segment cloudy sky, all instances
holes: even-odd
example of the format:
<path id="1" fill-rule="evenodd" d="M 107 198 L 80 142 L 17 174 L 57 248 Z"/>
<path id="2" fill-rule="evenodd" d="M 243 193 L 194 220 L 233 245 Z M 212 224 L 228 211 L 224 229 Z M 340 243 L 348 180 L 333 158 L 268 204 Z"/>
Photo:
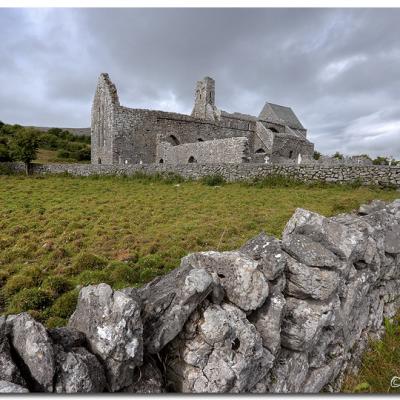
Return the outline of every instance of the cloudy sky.
<path id="1" fill-rule="evenodd" d="M 331 154 L 338 150 L 347 154 L 391 155 L 400 159 L 400 9 L 0 9 L 0 118 L 3 122 L 42 126 L 85 127 L 90 126 L 90 108 L 98 74 L 107 71 L 118 88 L 121 104 L 135 108 L 148 108 L 191 113 L 196 80 L 208 75 L 216 79 L 216 102 L 218 107 L 230 112 L 236 111 L 258 115 L 265 101 L 291 106 L 309 132 L 309 137 L 322 153 Z"/>

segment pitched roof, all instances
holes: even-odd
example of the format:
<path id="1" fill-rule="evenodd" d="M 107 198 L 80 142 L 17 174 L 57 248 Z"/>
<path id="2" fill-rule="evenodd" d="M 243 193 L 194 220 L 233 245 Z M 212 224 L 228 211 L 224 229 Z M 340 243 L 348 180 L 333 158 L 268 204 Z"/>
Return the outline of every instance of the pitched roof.
<path id="1" fill-rule="evenodd" d="M 291 108 L 266 102 L 262 110 L 259 115 L 260 119 L 278 123 L 283 124 L 295 129 L 305 129 Z"/>

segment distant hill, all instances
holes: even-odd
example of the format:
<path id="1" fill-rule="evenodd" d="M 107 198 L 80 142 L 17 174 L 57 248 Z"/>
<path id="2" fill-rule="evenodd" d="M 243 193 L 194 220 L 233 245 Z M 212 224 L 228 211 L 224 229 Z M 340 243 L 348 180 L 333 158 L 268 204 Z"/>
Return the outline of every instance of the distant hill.
<path id="1" fill-rule="evenodd" d="M 71 134 L 79 136 L 90 136 L 91 134 L 91 128 L 72 128 L 56 127 L 58 128 L 69 131 Z M 55 127 L 44 127 L 28 126 L 32 128 L 33 128 L 46 132 L 50 129 Z"/>

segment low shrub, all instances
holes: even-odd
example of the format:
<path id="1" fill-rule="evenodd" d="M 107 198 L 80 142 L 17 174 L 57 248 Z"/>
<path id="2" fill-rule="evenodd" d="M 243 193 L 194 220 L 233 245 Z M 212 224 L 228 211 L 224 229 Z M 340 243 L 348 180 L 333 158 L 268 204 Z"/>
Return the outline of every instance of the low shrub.
<path id="1" fill-rule="evenodd" d="M 50 313 L 51 317 L 56 317 L 65 319 L 70 317 L 75 310 L 79 293 L 78 289 L 74 289 L 63 294 L 54 302 L 50 309 Z"/>
<path id="2" fill-rule="evenodd" d="M 222 175 L 218 174 L 213 174 L 215 175 L 210 175 L 204 176 L 201 180 L 201 181 L 204 185 L 211 186 L 221 186 L 225 184 L 226 182 L 225 178 Z"/>
<path id="3" fill-rule="evenodd" d="M 48 291 L 38 288 L 26 288 L 21 290 L 16 294 L 12 297 L 7 308 L 7 313 L 12 314 L 16 314 L 27 311 L 32 310 L 39 311 L 43 310 L 51 304 L 52 300 L 52 296 Z"/>
<path id="4" fill-rule="evenodd" d="M 90 253 L 83 253 L 77 257 L 72 267 L 72 272 L 77 273 L 87 270 L 100 270 L 107 266 L 108 262 L 103 258 L 102 258 Z"/>
<path id="5" fill-rule="evenodd" d="M 42 287 L 46 290 L 52 294 L 53 298 L 55 298 L 73 289 L 74 285 L 72 283 L 69 279 L 59 275 L 54 275 L 56 276 L 51 276 L 46 279 L 43 283 Z"/>

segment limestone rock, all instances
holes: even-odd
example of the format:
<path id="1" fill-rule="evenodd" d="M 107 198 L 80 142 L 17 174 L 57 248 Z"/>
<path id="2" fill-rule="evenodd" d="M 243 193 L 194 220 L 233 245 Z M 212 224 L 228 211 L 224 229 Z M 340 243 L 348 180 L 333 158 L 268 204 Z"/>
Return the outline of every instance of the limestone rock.
<path id="1" fill-rule="evenodd" d="M 268 284 L 263 274 L 258 268 L 258 262 L 243 254 L 234 251 L 221 253 L 213 251 L 208 252 L 194 253 L 183 258 L 182 265 L 190 265 L 196 268 L 207 270 L 213 276 L 216 285 L 220 285 L 224 290 L 229 301 L 245 311 L 255 310 L 263 304 L 268 295 Z"/>
<path id="2" fill-rule="evenodd" d="M 167 378 L 174 383 L 175 390 L 193 393 L 217 393 L 240 392 L 249 390 L 260 380 L 264 377 L 273 363 L 274 358 L 262 345 L 262 340 L 255 328 L 247 319 L 243 311 L 230 304 L 225 303 L 221 305 L 211 304 L 202 311 L 195 313 L 187 323 L 183 332 L 168 347 L 170 356 L 167 367 Z"/>
<path id="3" fill-rule="evenodd" d="M 341 264 L 339 258 L 319 243 L 306 236 L 297 234 L 286 235 L 283 241 L 283 246 L 284 250 L 297 260 L 302 263 L 312 267 L 338 268 Z"/>
<path id="4" fill-rule="evenodd" d="M 259 268 L 264 274 L 267 280 L 274 280 L 282 273 L 285 267 L 286 259 L 286 255 L 282 250 L 280 241 L 275 238 L 262 233 L 261 234 L 250 240 L 238 251 L 249 256 L 254 260 L 259 261 Z"/>
<path id="5" fill-rule="evenodd" d="M 7 326 L 5 317 L 0 317 L 0 380 L 11 382 L 22 386 L 26 386 L 26 383 L 22 377 L 20 372 L 17 366 L 13 360 L 11 356 L 11 352 L 9 343 L 7 335 Z"/>
<path id="6" fill-rule="evenodd" d="M 109 285 L 105 284 L 94 286 L 88 286 L 80 290 L 77 307 L 69 321 L 69 327 L 77 329 L 85 334 L 91 351 L 103 361 L 105 368 L 110 391 L 117 391 L 131 384 L 133 377 L 133 371 L 135 367 L 141 365 L 143 357 L 142 324 L 140 317 L 140 305 L 131 297 L 120 291 L 113 291 Z"/>
<path id="7" fill-rule="evenodd" d="M 286 300 L 286 313 L 282 325 L 281 341 L 283 346 L 291 350 L 300 351 L 308 351 L 317 341 L 321 332 L 324 327 L 333 325 L 335 321 L 337 311 L 340 303 L 337 297 L 325 302 L 318 302 L 310 300 L 303 300 L 287 297 Z"/>
<path id="8" fill-rule="evenodd" d="M 79 347 L 66 352 L 60 345 L 55 345 L 56 355 L 56 370 L 55 391 L 58 393 L 102 393 L 106 385 L 106 379 L 103 368 L 96 356 L 87 351 L 85 348 Z"/>
<path id="9" fill-rule="evenodd" d="M 21 386 L 8 381 L 2 380 L 0 380 L 0 393 L 29 393 L 29 390 L 24 387 Z"/>
<path id="10" fill-rule="evenodd" d="M 157 394 L 165 392 L 164 387 L 164 382 L 162 374 L 160 370 L 157 366 L 154 360 L 149 357 L 144 360 L 143 365 L 138 368 L 135 375 L 134 383 L 129 386 L 123 390 L 123 392 L 143 394 Z"/>
<path id="11" fill-rule="evenodd" d="M 194 268 L 188 263 L 185 264 L 173 271 L 169 274 L 148 284 L 137 292 L 141 299 L 142 305 L 142 315 L 144 334 L 144 343 L 146 350 L 150 353 L 157 353 L 180 332 L 184 324 L 190 315 L 195 309 L 207 296 L 211 292 L 213 285 L 213 280 L 210 274 L 204 270 Z"/>
<path id="12" fill-rule="evenodd" d="M 291 234 L 299 234 L 307 236 L 314 241 L 319 243 L 341 258 L 347 260 L 351 258 L 352 254 L 358 243 L 362 238 L 362 233 L 356 230 L 350 230 L 345 226 L 313 212 L 298 208 L 285 227 L 283 234 L 283 242 L 288 241 L 287 236 Z"/>
<path id="13" fill-rule="evenodd" d="M 10 326 L 10 330 L 11 342 L 13 347 L 26 366 L 27 372 L 33 380 L 32 384 L 35 391 L 53 392 L 53 378 L 55 370 L 54 355 L 52 342 L 46 330 L 40 323 L 35 321 L 28 313 L 22 313 L 17 315 L 8 317 L 7 322 Z"/>
<path id="14" fill-rule="evenodd" d="M 281 324 L 284 312 L 284 308 L 286 303 L 284 296 L 278 292 L 270 295 L 262 306 L 251 314 L 249 317 L 249 321 L 255 326 L 262 339 L 263 345 L 266 348 L 274 355 L 276 354 L 280 347 L 281 339 L 280 337 L 281 333 Z"/>
<path id="15" fill-rule="evenodd" d="M 287 263 L 287 284 L 285 292 L 290 296 L 302 299 L 311 298 L 317 300 L 327 300 L 337 288 L 339 283 L 339 276 L 337 272 L 313 267 L 309 267 L 290 258 Z"/>
<path id="16" fill-rule="evenodd" d="M 368 204 L 364 204 L 359 207 L 358 214 L 363 215 L 367 215 L 377 211 L 379 211 L 385 208 L 386 207 L 386 203 L 384 201 L 378 200 L 373 200 L 372 202 Z"/>
<path id="17" fill-rule="evenodd" d="M 396 254 L 400 253 L 400 225 L 398 224 L 392 226 L 386 231 L 385 238 L 385 250 L 387 253 Z"/>
<path id="18" fill-rule="evenodd" d="M 269 375 L 269 381 L 267 385 L 270 393 L 297 393 L 302 391 L 303 384 L 306 378 L 309 366 L 308 365 L 308 358 L 306 353 L 302 352 L 291 351 L 286 349 L 282 349 L 281 353 Z"/>

